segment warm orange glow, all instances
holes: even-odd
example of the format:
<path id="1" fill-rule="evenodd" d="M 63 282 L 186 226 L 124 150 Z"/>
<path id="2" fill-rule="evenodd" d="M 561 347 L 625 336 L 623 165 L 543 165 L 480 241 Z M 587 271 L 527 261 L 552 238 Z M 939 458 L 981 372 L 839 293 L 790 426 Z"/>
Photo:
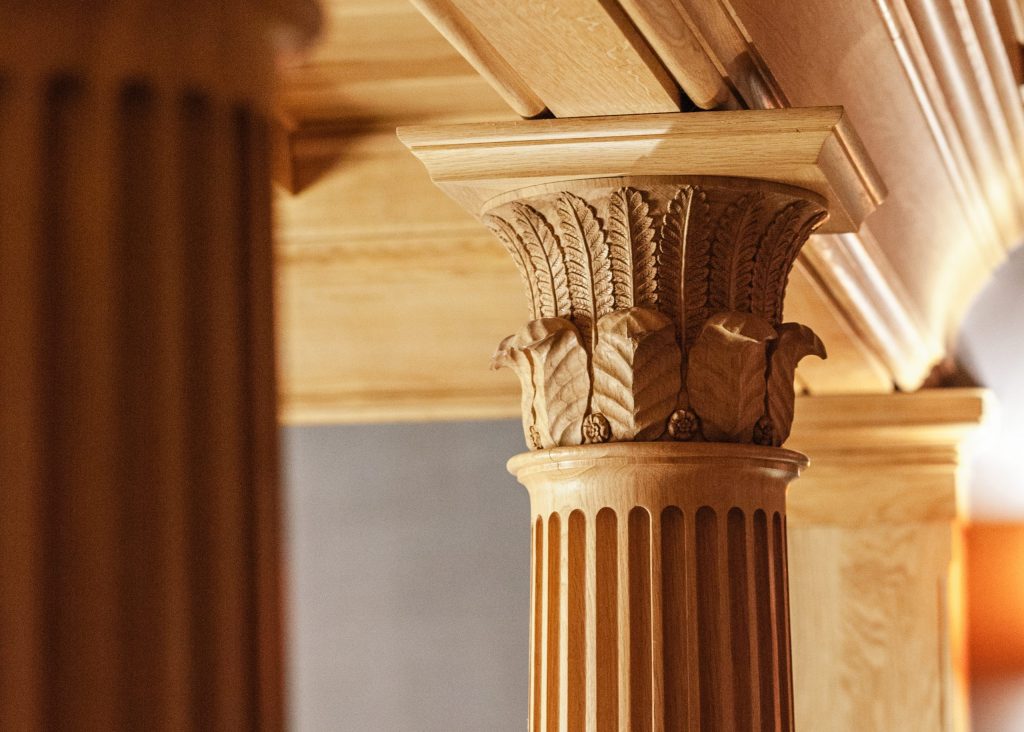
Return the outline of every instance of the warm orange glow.
<path id="1" fill-rule="evenodd" d="M 976 678 L 1015 675 L 1024 673 L 1024 523 L 977 523 L 967 527 L 966 538 L 968 618 L 968 637 L 971 675 Z"/>

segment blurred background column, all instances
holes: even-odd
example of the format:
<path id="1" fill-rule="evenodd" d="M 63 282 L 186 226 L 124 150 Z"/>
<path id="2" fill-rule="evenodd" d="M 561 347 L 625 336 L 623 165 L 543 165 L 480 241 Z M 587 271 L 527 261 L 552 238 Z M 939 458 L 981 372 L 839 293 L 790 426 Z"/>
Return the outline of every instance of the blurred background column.
<path id="1" fill-rule="evenodd" d="M 267 126 L 275 53 L 310 37 L 318 22 L 315 6 L 305 1 L 3 1 L 0 10 L 0 396 L 0 728 L 84 730 L 279 729 L 282 725 L 279 607 L 277 446 L 274 374 L 272 266 Z"/>

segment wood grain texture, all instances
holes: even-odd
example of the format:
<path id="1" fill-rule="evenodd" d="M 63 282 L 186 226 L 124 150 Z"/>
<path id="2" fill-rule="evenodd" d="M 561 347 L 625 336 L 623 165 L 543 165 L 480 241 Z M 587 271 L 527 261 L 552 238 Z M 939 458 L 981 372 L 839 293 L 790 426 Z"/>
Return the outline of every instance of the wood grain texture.
<path id="1" fill-rule="evenodd" d="M 521 123 L 400 128 L 399 137 L 425 165 L 434 181 L 475 216 L 524 188 L 583 178 L 626 176 L 724 176 L 760 179 L 799 187 L 813 192 L 827 200 L 830 218 L 823 232 L 855 231 L 866 216 L 880 204 L 886 192 L 869 159 L 855 142 L 856 135 L 840 108 L 812 108 L 576 119 L 539 120 Z"/>
<path id="2" fill-rule="evenodd" d="M 408 0 L 331 0 L 323 3 L 323 27 L 315 47 L 282 65 L 277 110 L 303 138 L 309 128 L 350 129 L 354 124 L 390 127 L 417 122 L 447 120 L 477 121 L 518 118 L 506 99 L 511 93 L 517 101 L 516 111 L 527 112 L 537 109 L 531 95 L 508 82 L 497 91 Z M 467 51 L 477 50 L 475 34 L 454 20 L 446 29 L 464 33 L 466 43 L 458 47 Z M 497 81 L 502 72 L 496 68 L 489 79 Z"/>
<path id="3" fill-rule="evenodd" d="M 533 699 L 529 730 L 656 730 L 793 729 L 792 699 L 789 693 L 788 605 L 785 570 L 785 488 L 804 466 L 803 456 L 786 450 L 745 446 L 650 444 L 598 445 L 533 452 L 512 459 L 508 467 L 530 491 L 535 564 L 558 568 L 546 581 L 534 585 L 533 614 L 543 625 L 539 650 L 558 675 L 532 668 Z"/>
<path id="4" fill-rule="evenodd" d="M 493 363 L 516 370 L 524 387 L 524 424 L 528 444 L 535 448 L 579 444 L 578 429 L 564 443 L 534 420 L 568 408 L 583 419 L 583 440 L 595 442 L 669 438 L 782 444 L 791 422 L 795 363 L 805 355 L 825 356 L 824 348 L 808 327 L 780 323 L 785 287 L 801 245 L 828 214 L 813 193 L 762 182 L 722 178 L 646 179 L 637 181 L 644 189 L 630 187 L 631 179 L 572 181 L 572 190 L 555 190 L 493 207 L 486 218 L 525 279 L 534 321 L 502 342 Z M 575 387 L 545 392 L 536 376 L 543 356 L 535 350 L 543 337 L 552 337 L 555 326 L 573 330 L 573 340 L 562 345 L 578 349 Z M 557 310 L 554 291 L 563 291 L 565 318 L 544 317 Z M 580 407 L 545 401 L 567 397 L 581 399 Z"/>
<path id="5" fill-rule="evenodd" d="M 688 97 L 696 106 L 706 109 L 736 108 L 737 100 L 711 57 L 693 30 L 693 23 L 679 2 L 662 3 L 650 0 L 620 0 L 620 4 Z"/>
<path id="6" fill-rule="evenodd" d="M 451 0 L 413 0 L 413 4 L 472 65 L 502 97 L 516 113 L 523 117 L 533 117 L 543 114 L 546 110 L 543 102 L 527 85 L 516 70 L 502 57 L 477 28 L 470 23 Z"/>
<path id="7" fill-rule="evenodd" d="M 0 361 L 0 387 L 9 398 L 0 420 L 0 596 L 0 647 L 0 727 L 7 729 L 282 729 L 284 725 L 279 565 L 277 445 L 270 210 L 269 114 L 275 52 L 267 38 L 291 27 L 293 40 L 308 35 L 317 14 L 309 3 L 106 3 L 102 9 L 55 2 L 8 12 L 0 52 L 0 173 L 11 192 L 0 204 L 0 314 L 5 344 Z"/>
<path id="8" fill-rule="evenodd" d="M 812 464 L 787 497 L 796 727 L 842 732 L 865 729 L 961 730 L 966 708 L 962 613 L 959 606 L 957 536 L 962 518 L 962 444 L 985 416 L 986 392 L 966 389 L 934 389 L 903 395 L 808 397 L 799 399 L 791 442 L 809 455 Z"/>
<path id="9" fill-rule="evenodd" d="M 648 113 L 680 110 L 679 92 L 670 75 L 618 4 L 596 0 L 571 0 L 553 8 L 543 0 L 448 0 L 516 71 L 535 94 L 558 117 L 581 117 L 612 113 Z M 557 74 L 551 73 L 552 66 L 560 69 Z"/>
<path id="10" fill-rule="evenodd" d="M 510 373 L 487 371 L 487 356 L 500 338 L 520 327 L 526 307 L 517 270 L 496 238 L 432 184 L 424 169 L 390 131 L 358 128 L 297 137 L 298 170 L 309 177 L 323 160 L 344 161 L 294 196 L 279 190 L 276 202 L 278 246 L 279 326 L 282 419 L 291 423 L 516 417 L 519 403 L 516 380 Z M 813 392 L 883 392 L 891 389 L 894 376 L 878 355 L 864 343 L 828 290 L 798 262 L 790 278 L 784 319 L 809 324 L 828 346 L 829 361 L 804 360 L 800 368 L 801 379 Z M 855 277 L 856 268 L 844 266 L 840 254 L 828 251 L 828 266 L 842 266 L 843 278 Z M 704 209 L 698 200 L 689 216 L 702 217 Z M 880 317 L 894 324 L 899 322 L 889 309 Z M 816 248 L 821 237 L 813 236 L 805 249 Z M 433 347 L 439 337 L 447 340 L 445 349 Z M 563 317 L 567 312 L 563 303 L 555 311 Z M 551 244 L 553 232 L 540 234 Z M 691 235 L 690 253 L 698 248 Z M 709 231 L 703 224 L 693 233 Z M 510 222 L 521 217 L 512 211 Z"/>

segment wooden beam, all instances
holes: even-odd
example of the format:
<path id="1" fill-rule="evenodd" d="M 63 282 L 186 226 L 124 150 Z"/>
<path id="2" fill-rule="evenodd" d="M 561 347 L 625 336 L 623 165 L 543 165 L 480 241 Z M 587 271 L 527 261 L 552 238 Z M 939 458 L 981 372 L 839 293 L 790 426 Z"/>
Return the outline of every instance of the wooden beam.
<path id="1" fill-rule="evenodd" d="M 681 102 L 675 82 L 617 3 L 598 0 L 573 0 L 561 3 L 555 8 L 543 0 L 435 0 L 420 8 L 439 29 L 451 28 L 451 18 L 458 14 L 460 25 L 487 41 L 485 62 L 488 67 L 510 66 L 526 85 L 557 117 L 577 117 L 604 114 L 679 111 Z"/>

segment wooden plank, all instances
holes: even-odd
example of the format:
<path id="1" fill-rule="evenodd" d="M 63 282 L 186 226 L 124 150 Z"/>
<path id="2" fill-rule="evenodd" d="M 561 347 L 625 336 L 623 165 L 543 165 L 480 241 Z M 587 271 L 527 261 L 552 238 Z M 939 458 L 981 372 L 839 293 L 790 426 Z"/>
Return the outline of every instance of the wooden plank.
<path id="1" fill-rule="evenodd" d="M 543 103 L 521 77 L 483 36 L 449 0 L 411 0 L 413 4 L 472 65 L 520 116 L 535 117 L 547 111 Z"/>
<path id="2" fill-rule="evenodd" d="M 298 196 L 278 195 L 278 249 L 279 329 L 282 419 L 288 423 L 487 418 L 519 415 L 519 386 L 511 372 L 490 372 L 487 360 L 500 339 L 518 328 L 526 312 L 526 301 L 512 263 L 489 233 L 432 185 L 420 165 L 387 130 L 344 140 L 345 163 Z M 331 154 L 323 144 L 311 153 Z"/>
<path id="3" fill-rule="evenodd" d="M 723 75 L 694 31 L 693 23 L 679 3 L 661 0 L 619 0 L 620 4 L 694 104 L 704 109 L 727 108 L 738 109 L 738 101 L 724 80 Z"/>
<path id="4" fill-rule="evenodd" d="M 324 4 L 325 20 L 322 36 L 314 51 L 300 63 L 283 68 L 279 107 L 298 127 L 316 123 L 394 125 L 418 121 L 516 119 L 507 103 L 407 0 L 337 0 Z"/>
<path id="5" fill-rule="evenodd" d="M 516 71 L 553 114 L 560 117 L 580 117 L 604 114 L 668 112 L 680 110 L 680 96 L 674 81 L 618 4 L 596 0 L 564 0 L 555 6 L 545 0 L 450 0 L 450 5 L 458 9 L 465 18 Z"/>

